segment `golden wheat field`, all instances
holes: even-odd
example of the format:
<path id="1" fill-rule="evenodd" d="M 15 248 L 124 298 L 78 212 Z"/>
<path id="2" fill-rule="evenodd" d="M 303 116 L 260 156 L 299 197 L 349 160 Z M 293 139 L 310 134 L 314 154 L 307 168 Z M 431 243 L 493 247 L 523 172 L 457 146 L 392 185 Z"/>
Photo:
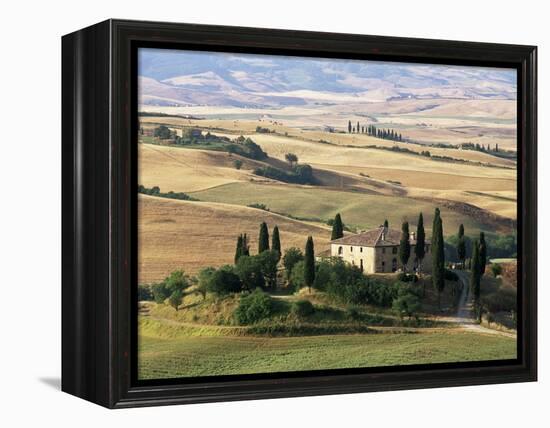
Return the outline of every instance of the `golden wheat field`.
<path id="1" fill-rule="evenodd" d="M 164 145 L 139 144 L 139 183 L 147 187 L 159 186 L 162 192 L 186 192 L 194 197 L 218 200 L 223 203 L 182 201 L 139 195 L 140 252 L 139 257 L 140 282 L 160 281 L 172 270 L 182 268 L 193 275 L 204 266 L 218 266 L 232 262 L 236 236 L 246 232 L 251 238 L 251 248 L 254 248 L 259 225 L 264 220 L 271 228 L 278 223 L 284 246 L 296 246 L 302 248 L 308 235 L 313 235 L 320 251 L 327 249 L 329 231 L 324 223 L 331 210 L 320 201 L 314 205 L 318 208 L 310 213 L 301 209 L 289 210 L 289 204 L 300 207 L 300 194 L 324 195 L 322 188 L 348 194 L 347 201 L 353 201 L 355 191 L 365 195 L 381 195 L 375 200 L 377 217 L 384 216 L 384 201 L 391 200 L 393 209 L 398 198 L 406 198 L 403 203 L 420 206 L 435 205 L 444 200 L 470 204 L 492 214 L 512 219 L 516 219 L 516 162 L 480 152 L 430 147 L 432 153 L 468 161 L 464 163 L 438 161 L 411 154 L 361 147 L 373 144 L 386 147 L 396 143 L 364 135 L 342 134 L 293 128 L 268 120 L 187 119 L 178 117 L 143 117 L 143 123 L 149 127 L 163 124 L 174 127 L 200 126 L 203 131 L 234 138 L 239 135 L 248 136 L 268 153 L 269 159 L 257 161 L 226 152 Z M 254 168 L 267 165 L 282 169 L 289 169 L 284 155 L 289 152 L 296 154 L 300 163 L 311 164 L 320 186 L 311 187 L 281 183 L 255 175 Z M 304 217 L 322 217 L 315 223 L 295 220 L 244 205 L 264 200 L 273 208 Z M 234 202 L 230 197 L 210 198 L 210 190 L 223 188 L 231 184 L 242 190 Z M 354 208 L 351 220 L 364 225 L 378 224 L 382 219 L 363 219 Z M 246 189 L 263 184 L 267 197 L 262 199 L 251 194 L 246 197 Z M 484 227 L 479 218 L 465 216 L 463 222 L 471 228 Z M 287 189 L 293 199 L 282 204 L 277 199 L 281 189 Z M 255 133 L 258 125 L 277 131 L 275 133 Z M 399 143 L 414 151 L 421 150 L 423 146 Z M 239 170 L 234 166 L 237 159 L 243 162 Z M 480 163 L 495 165 L 491 168 Z M 457 213 L 457 219 L 465 214 Z M 386 215 L 393 218 L 393 212 Z"/>
<path id="2" fill-rule="evenodd" d="M 241 233 L 247 233 L 250 238 L 250 248 L 253 253 L 257 246 L 257 237 L 260 223 L 265 221 L 271 231 L 275 225 L 279 227 L 283 251 L 292 246 L 303 248 L 308 235 L 313 236 L 318 252 L 327 249 L 330 236 L 330 228 L 298 221 L 257 209 L 227 204 L 181 201 L 144 195 L 139 195 L 138 204 L 139 221 L 138 226 L 138 275 L 140 284 L 163 280 L 170 272 L 183 268 L 187 273 L 196 274 L 202 267 L 232 264 L 237 236 Z"/>
<path id="3" fill-rule="evenodd" d="M 234 167 L 233 162 L 235 158 L 224 152 L 201 150 L 187 150 L 175 147 L 159 146 L 148 144 L 139 144 L 138 153 L 139 183 L 147 187 L 159 186 L 163 191 L 191 192 L 233 182 L 246 181 L 250 176 L 250 171 L 259 164 L 246 158 L 239 157 L 243 163 L 242 169 L 238 170 Z"/>
<path id="4" fill-rule="evenodd" d="M 516 173 L 515 168 L 492 168 L 479 165 L 436 161 L 414 155 L 383 150 L 363 148 L 340 147 L 269 134 L 249 135 L 271 156 L 283 159 L 285 154 L 289 152 L 295 153 L 302 162 L 320 165 L 336 165 L 355 168 L 360 167 L 381 167 L 400 170 L 404 175 L 411 171 L 460 175 L 470 177 L 482 178 L 515 179 Z"/>

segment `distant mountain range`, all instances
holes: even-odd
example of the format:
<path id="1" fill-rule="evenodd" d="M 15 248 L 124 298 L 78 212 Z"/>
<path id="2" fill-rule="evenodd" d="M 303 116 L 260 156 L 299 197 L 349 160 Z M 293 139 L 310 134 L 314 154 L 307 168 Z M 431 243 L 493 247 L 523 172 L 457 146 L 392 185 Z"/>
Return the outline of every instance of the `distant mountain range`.
<path id="1" fill-rule="evenodd" d="M 139 53 L 139 103 L 144 104 L 166 106 L 184 106 L 207 105 L 245 107 L 278 107 L 315 104 L 334 105 L 376 102 L 408 98 L 425 99 L 516 99 L 516 70 L 475 67 L 429 65 L 398 63 L 273 56 L 150 49 L 141 49 Z"/>

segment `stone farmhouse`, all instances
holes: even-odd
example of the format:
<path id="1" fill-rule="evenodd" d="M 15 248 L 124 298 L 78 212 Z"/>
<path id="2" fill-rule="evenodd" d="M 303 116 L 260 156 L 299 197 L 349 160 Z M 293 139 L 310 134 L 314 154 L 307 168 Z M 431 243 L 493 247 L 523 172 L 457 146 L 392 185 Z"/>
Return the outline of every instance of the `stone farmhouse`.
<path id="1" fill-rule="evenodd" d="M 331 241 L 330 256 L 335 257 L 339 257 L 351 264 L 357 266 L 365 273 L 386 273 L 395 272 L 403 268 L 399 259 L 398 251 L 402 232 L 381 226 L 375 229 L 347 236 Z M 416 237 L 414 231 L 410 236 L 411 254 L 407 266 L 407 272 L 417 271 L 418 267 L 418 261 L 415 255 Z M 428 272 L 431 270 L 431 247 L 429 238 L 426 237 L 425 257 L 422 262 L 422 272 Z"/>

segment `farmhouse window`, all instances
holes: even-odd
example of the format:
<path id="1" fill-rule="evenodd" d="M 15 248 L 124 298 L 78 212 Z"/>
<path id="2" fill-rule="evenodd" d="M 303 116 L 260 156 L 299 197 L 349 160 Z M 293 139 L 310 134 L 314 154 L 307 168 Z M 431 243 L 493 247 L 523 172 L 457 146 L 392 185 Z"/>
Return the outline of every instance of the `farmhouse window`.
<path id="1" fill-rule="evenodd" d="M 338 255 L 342 255 L 343 251 L 343 247 L 341 245 L 338 249 Z"/>
<path id="2" fill-rule="evenodd" d="M 397 254 L 397 247 L 393 247 L 392 249 L 392 253 L 395 254 Z"/>

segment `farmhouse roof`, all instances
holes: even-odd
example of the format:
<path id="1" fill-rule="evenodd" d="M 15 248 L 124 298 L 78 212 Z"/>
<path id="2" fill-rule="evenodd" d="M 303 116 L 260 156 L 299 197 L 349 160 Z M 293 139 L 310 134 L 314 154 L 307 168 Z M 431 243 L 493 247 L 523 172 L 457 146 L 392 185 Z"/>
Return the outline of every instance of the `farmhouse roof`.
<path id="1" fill-rule="evenodd" d="M 378 228 L 356 234 L 349 235 L 332 241 L 331 244 L 338 244 L 369 247 L 392 246 L 400 245 L 401 233 L 400 231 L 380 226 Z M 411 245 L 416 244 L 415 233 L 410 233 L 410 241 Z"/>

